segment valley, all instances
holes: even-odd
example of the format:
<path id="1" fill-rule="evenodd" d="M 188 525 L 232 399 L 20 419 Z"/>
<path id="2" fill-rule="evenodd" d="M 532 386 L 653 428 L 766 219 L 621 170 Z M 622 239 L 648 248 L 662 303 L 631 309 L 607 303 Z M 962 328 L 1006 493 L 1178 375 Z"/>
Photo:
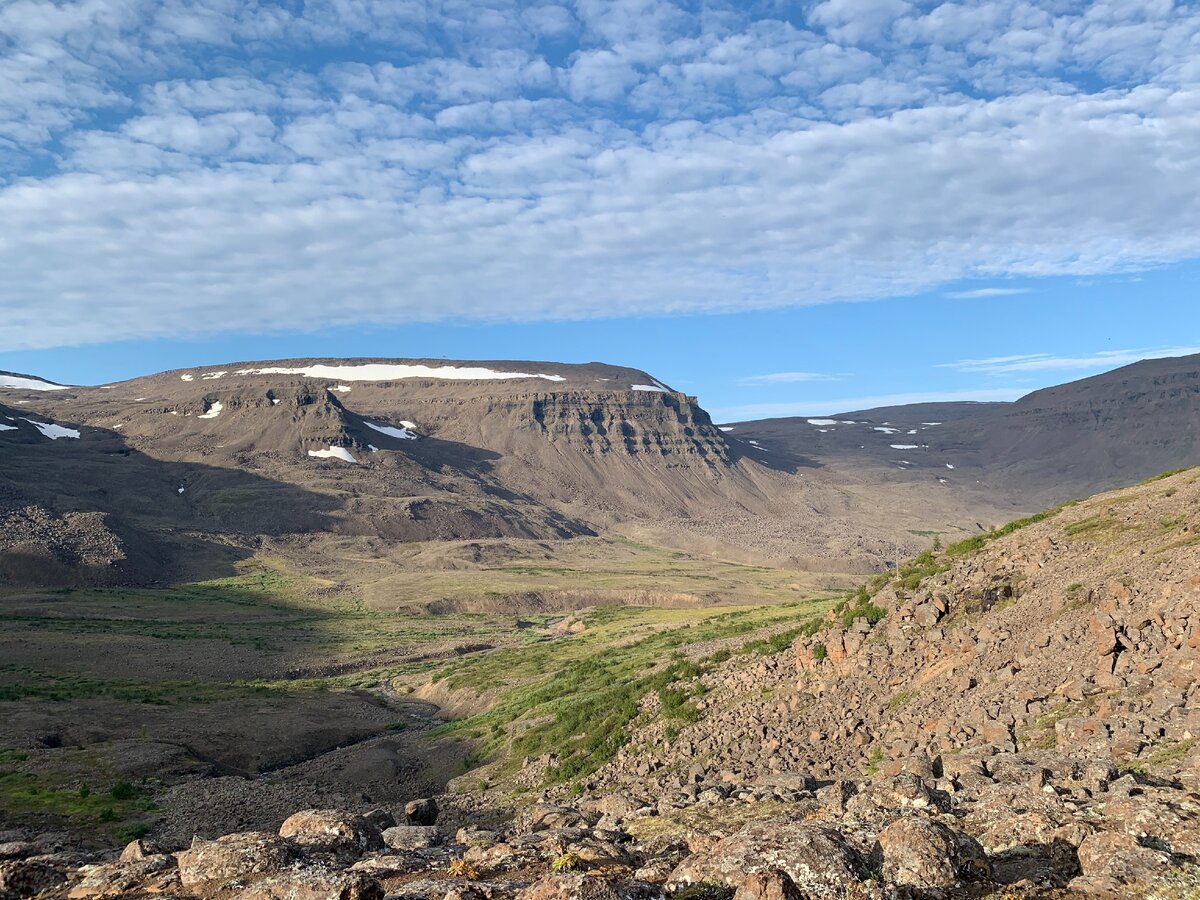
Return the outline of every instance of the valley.
<path id="1" fill-rule="evenodd" d="M 883 897 L 884 885 L 970 896 L 1055 896 L 1195 883 L 1197 816 L 1197 472 L 1160 473 L 1199 462 L 1200 357 L 1152 361 L 1005 405 L 941 405 L 717 425 L 696 401 L 637 369 L 524 361 L 283 360 L 176 371 L 85 389 L 7 373 L 0 390 L 0 828 L 21 850 L 3 872 L 43 874 L 50 897 L 157 896 L 184 886 L 192 897 L 656 897 L 833 895 Z M 187 851 L 210 847 L 227 875 L 188 875 Z M 316 809 L 312 835 L 275 837 L 281 822 Z M 438 826 L 433 825 L 403 811 L 417 798 L 437 798 Z M 888 850 L 889 831 L 907 827 L 920 849 Z M 777 879 L 744 894 L 759 869 Z M 803 859 L 820 846 L 821 873 Z"/>

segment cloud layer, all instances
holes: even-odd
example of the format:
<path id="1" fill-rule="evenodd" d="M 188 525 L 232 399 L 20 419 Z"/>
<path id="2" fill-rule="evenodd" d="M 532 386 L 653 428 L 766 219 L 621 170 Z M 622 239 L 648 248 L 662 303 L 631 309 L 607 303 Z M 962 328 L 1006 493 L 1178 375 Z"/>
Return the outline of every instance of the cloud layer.
<path id="1" fill-rule="evenodd" d="M 489 0 L 310 0 L 304 4 L 245 0 L 14 0 L 0 7 L 0 337 L 2 350 L 153 336 L 335 326 L 366 322 L 559 318 L 760 308 L 905 294 L 962 279 L 1113 272 L 1200 255 L 1200 9 L 1166 1 L 932 3 L 901 0 L 824 0 L 790 16 L 793 4 L 585 0 L 560 5 Z"/>

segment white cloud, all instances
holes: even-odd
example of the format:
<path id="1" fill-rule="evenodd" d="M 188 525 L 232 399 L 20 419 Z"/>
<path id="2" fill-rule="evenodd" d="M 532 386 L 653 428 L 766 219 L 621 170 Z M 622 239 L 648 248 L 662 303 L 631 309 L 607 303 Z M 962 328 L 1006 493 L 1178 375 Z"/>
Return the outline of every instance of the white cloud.
<path id="1" fill-rule="evenodd" d="M 949 292 L 944 295 L 952 299 L 983 299 L 999 297 L 1022 295 L 1030 292 L 1030 288 L 1015 288 L 990 287 L 986 288 Z"/>
<path id="2" fill-rule="evenodd" d="M 838 415 L 867 409 L 914 404 L 952 402 L 1011 402 L 1029 392 L 1025 388 L 982 388 L 954 391 L 915 392 L 842 398 L 827 400 L 804 400 L 776 403 L 753 404 L 721 408 L 712 411 L 714 421 L 731 422 L 778 417 Z"/>
<path id="3" fill-rule="evenodd" d="M 1081 357 L 1057 356 L 1050 354 L 1033 354 L 962 360 L 951 363 L 938 364 L 940 368 L 949 368 L 966 373 L 1005 374 L 1050 371 L 1109 369 L 1131 364 L 1142 360 L 1193 355 L 1200 353 L 1200 347 L 1184 347 L 1127 349 L 1104 351 Z"/>
<path id="4" fill-rule="evenodd" d="M 736 380 L 738 384 L 744 386 L 755 386 L 777 384 L 837 380 L 837 376 L 819 373 L 805 372 L 778 372 L 774 373 L 743 377 Z"/>
<path id="5" fill-rule="evenodd" d="M 16 0 L 0 8 L 0 248 L 0 350 L 166 335 L 462 318 L 562 318 L 765 308 L 901 295 L 960 282 L 1123 272 L 1200 255 L 1200 156 L 1200 66 L 1195 55 L 1200 9 L 1167 3 L 1036 6 L 1021 0 L 929 7 L 896 0 L 825 0 L 803 25 L 748 14 L 748 5 L 716 0 L 699 10 L 665 0 L 582 0 L 571 7 L 504 0 L 436 7 L 416 0 L 321 0 L 291 7 L 227 0 Z M 1000 287 L 951 294 L 1000 297 Z M 360 50 L 366 35 L 387 60 Z"/>

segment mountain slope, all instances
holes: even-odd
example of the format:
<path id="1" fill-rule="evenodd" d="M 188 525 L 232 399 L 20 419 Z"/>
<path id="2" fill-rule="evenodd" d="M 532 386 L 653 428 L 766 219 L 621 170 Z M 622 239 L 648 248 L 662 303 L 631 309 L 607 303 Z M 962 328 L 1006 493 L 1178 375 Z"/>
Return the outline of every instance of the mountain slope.
<path id="1" fill-rule="evenodd" d="M 818 418 L 793 418 L 734 423 L 727 436 L 749 443 L 753 441 L 792 460 L 805 460 L 838 472 L 856 471 L 879 483 L 918 482 L 961 493 L 967 502 L 1009 503 L 1012 510 L 1027 512 L 1182 466 L 1200 464 L 1200 355 L 1144 361 L 1096 376 L 1029 394 L 1014 403 L 959 403 L 925 404 L 858 411 Z"/>

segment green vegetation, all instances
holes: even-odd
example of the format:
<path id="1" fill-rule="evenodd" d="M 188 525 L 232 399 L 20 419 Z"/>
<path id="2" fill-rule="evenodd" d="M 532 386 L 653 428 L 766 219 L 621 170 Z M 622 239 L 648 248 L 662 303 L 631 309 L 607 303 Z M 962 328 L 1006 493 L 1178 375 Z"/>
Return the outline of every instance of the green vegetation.
<path id="1" fill-rule="evenodd" d="M 877 773 L 885 759 L 884 753 L 881 747 L 876 745 L 873 749 L 868 759 L 864 774 L 873 775 Z"/>
<path id="2" fill-rule="evenodd" d="M 138 788 L 126 782 L 118 783 L 105 791 L 93 791 L 85 787 L 75 787 L 53 778 L 20 771 L 0 770 L 0 806 L 9 815 L 16 816 L 23 815 L 48 816 L 64 820 L 74 825 L 90 826 L 113 823 L 123 829 L 146 825 L 134 821 L 155 808 Z M 109 829 L 110 833 L 119 834 L 117 829 Z"/>
<path id="3" fill-rule="evenodd" d="M 492 691 L 497 695 L 492 709 L 443 727 L 440 733 L 456 733 L 476 740 L 483 754 L 504 756 L 503 768 L 511 770 L 523 758 L 555 753 L 559 759 L 547 774 L 550 782 L 567 782 L 587 776 L 613 757 L 627 741 L 629 725 L 638 717 L 641 697 L 653 693 L 658 695 L 665 719 L 685 724 L 701 717 L 693 701 L 704 692 L 697 679 L 718 661 L 729 657 L 729 650 L 694 660 L 682 653 L 688 646 L 732 638 L 758 630 L 779 627 L 827 608 L 829 601 L 759 607 L 676 610 L 607 607 L 596 609 L 584 619 L 585 630 L 572 637 L 463 659 L 437 674 L 447 686 L 455 690 Z M 788 646 L 794 638 L 793 630 L 785 630 L 786 638 L 748 642 L 741 653 L 763 652 Z"/>
<path id="4" fill-rule="evenodd" d="M 838 605 L 835 609 L 842 627 L 850 628 L 856 618 L 864 618 L 872 625 L 876 624 L 886 616 L 887 610 L 872 603 L 872 595 L 866 585 L 859 587 L 855 593 Z"/>
<path id="5" fill-rule="evenodd" d="M 949 567 L 949 563 L 940 563 L 935 556 L 934 549 L 923 553 L 901 565 L 897 578 L 902 588 L 909 590 L 915 590 L 925 578 L 947 571 Z"/>
<path id="6" fill-rule="evenodd" d="M 1070 501 L 1031 516 L 1012 521 L 1003 526 L 970 537 L 947 547 L 945 553 L 951 557 L 961 557 L 971 555 L 983 548 L 990 541 L 1007 536 L 1025 527 L 1053 518 L 1065 509 L 1077 505 L 1078 501 Z"/>
<path id="7" fill-rule="evenodd" d="M 1152 484 L 1159 481 L 1164 480 L 1188 471 L 1193 467 L 1183 467 L 1176 469 L 1167 471 L 1148 478 L 1139 483 L 1138 486 L 1142 486 Z"/>
<path id="8" fill-rule="evenodd" d="M 813 645 L 812 650 L 813 657 L 815 661 L 820 662 L 824 660 L 828 657 L 828 652 L 825 644 L 818 643 L 818 644 Z"/>

